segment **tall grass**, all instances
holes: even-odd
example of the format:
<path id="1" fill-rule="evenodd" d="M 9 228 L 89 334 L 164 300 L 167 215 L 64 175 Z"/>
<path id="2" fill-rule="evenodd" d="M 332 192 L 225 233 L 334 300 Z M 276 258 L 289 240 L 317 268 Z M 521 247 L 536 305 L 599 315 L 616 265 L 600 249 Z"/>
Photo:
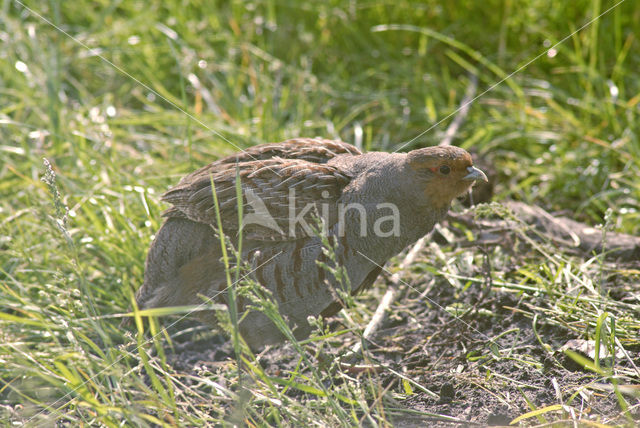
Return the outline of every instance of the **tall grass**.
<path id="1" fill-rule="evenodd" d="M 0 419 L 33 424 L 172 425 L 238 424 L 321 425 L 385 424 L 399 408 L 398 402 L 420 387 L 401 379 L 390 391 L 376 378 L 354 379 L 334 365 L 308 371 L 328 344 L 319 340 L 294 346 L 300 361 L 296 371 L 278 376 L 267 373 L 247 351 L 226 369 L 194 379 L 178 376 L 163 354 L 171 339 L 151 322 L 152 341 L 142 334 L 141 317 L 134 331 L 119 328 L 121 315 L 128 312 L 134 292 L 142 281 L 146 251 L 161 222 L 159 194 L 186 172 L 246 146 L 298 136 L 323 136 L 361 142 L 365 149 L 395 150 L 437 144 L 450 118 L 413 140 L 425 130 L 456 111 L 471 72 L 478 76 L 480 93 L 506 77 L 510 77 L 475 101 L 455 143 L 474 150 L 498 171 L 496 200 L 517 199 L 566 213 L 596 226 L 612 208 L 611 228 L 637 235 L 640 230 L 639 51 L 640 9 L 632 0 L 621 2 L 590 0 L 564 2 L 493 0 L 488 2 L 338 1 L 191 1 L 23 1 L 50 24 L 14 0 L 0 2 L 0 381 Z M 617 301 L 613 289 L 637 296 L 638 267 L 598 264 L 600 259 L 548 258 L 539 250 L 522 257 L 514 271 L 506 254 L 498 249 L 489 255 L 495 272 L 494 286 L 532 303 L 527 316 L 593 339 L 602 346 L 638 349 L 637 300 Z M 445 248 L 414 268 L 441 280 L 462 296 L 469 285 L 485 281 L 472 266 L 483 263 L 478 253 Z M 351 321 L 365 323 L 381 287 L 351 308 Z M 634 374 L 615 367 L 604 369 L 595 361 L 594 370 L 603 384 L 620 375 L 626 383 Z M 507 350 L 481 355 L 488 367 L 507 356 Z M 543 294 L 556 304 L 544 307 L 535 302 Z M 540 330 L 541 349 L 554 347 Z M 574 32 L 607 10 L 587 28 Z M 528 364 L 540 363 L 525 355 Z"/>

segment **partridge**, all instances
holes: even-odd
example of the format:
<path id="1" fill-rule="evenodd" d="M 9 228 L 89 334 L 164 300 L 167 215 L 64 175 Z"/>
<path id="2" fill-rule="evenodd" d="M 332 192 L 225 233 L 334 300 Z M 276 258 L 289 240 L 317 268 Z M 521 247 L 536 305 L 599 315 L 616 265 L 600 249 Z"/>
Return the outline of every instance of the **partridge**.
<path id="1" fill-rule="evenodd" d="M 215 188 L 222 228 L 230 243 L 235 244 L 242 235 L 242 259 L 251 266 L 249 276 L 270 292 L 279 309 L 299 339 L 309 335 L 308 315 L 331 316 L 342 308 L 335 289 L 344 286 L 321 264 L 331 264 L 323 251 L 321 233 L 326 233 L 335 244 L 333 261 L 341 266 L 348 277 L 352 295 L 370 287 L 388 260 L 429 232 L 446 214 L 453 199 L 465 193 L 476 180 L 488 181 L 485 174 L 473 166 L 471 156 L 464 149 L 452 146 L 427 147 L 404 153 L 362 152 L 352 145 L 339 141 L 297 138 L 279 143 L 263 144 L 216 161 L 188 175 L 161 197 L 173 206 L 162 214 L 166 219 L 148 251 L 144 281 L 136 296 L 138 307 L 145 308 L 200 304 L 208 298 L 227 303 L 225 268 L 221 260 L 221 249 L 213 192 Z M 256 309 L 247 311 L 239 325 L 240 333 L 251 348 L 256 349 L 282 341 L 285 337 L 266 315 Z M 241 181 L 243 221 L 239 226 L 236 178 Z M 214 314 L 205 310 L 198 315 L 207 322 L 215 322 Z M 241 312 L 246 302 L 239 302 Z"/>

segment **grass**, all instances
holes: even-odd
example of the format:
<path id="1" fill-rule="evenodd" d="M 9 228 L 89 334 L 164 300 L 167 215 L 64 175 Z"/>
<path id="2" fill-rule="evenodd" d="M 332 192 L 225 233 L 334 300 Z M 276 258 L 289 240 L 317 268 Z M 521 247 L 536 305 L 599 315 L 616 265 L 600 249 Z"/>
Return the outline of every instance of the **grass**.
<path id="1" fill-rule="evenodd" d="M 389 384 L 375 376 L 353 377 L 331 364 L 310 372 L 321 353 L 330 353 L 350 332 L 297 347 L 295 369 L 279 375 L 268 372 L 245 351 L 216 371 L 205 370 L 198 376 L 179 374 L 167 361 L 168 338 L 161 334 L 150 343 L 138 332 L 118 327 L 143 276 L 146 251 L 161 222 L 159 195 L 182 175 L 216 158 L 254 144 L 299 136 L 322 136 L 360 142 L 366 150 L 395 150 L 437 144 L 462 99 L 470 72 L 478 75 L 480 93 L 504 80 L 475 101 L 454 143 L 473 150 L 496 169 L 497 201 L 515 199 L 565 213 L 581 221 L 636 235 L 640 233 L 640 100 L 639 57 L 640 9 L 635 2 L 587 1 L 563 2 L 495 0 L 487 2 L 286 1 L 225 2 L 59 1 L 23 3 L 69 35 L 65 35 L 14 0 L 0 2 L 0 366 L 0 420 L 37 424 L 140 425 L 201 425 L 222 423 L 286 425 L 385 425 L 424 385 L 425 379 L 395 371 Z M 494 293 L 517 296 L 523 316 L 534 328 L 544 355 L 560 350 L 553 331 L 596 340 L 597 346 L 628 350 L 638 365 L 639 329 L 638 266 L 612 263 L 597 254 L 581 257 L 558 254 L 556 249 L 535 243 L 517 257 L 498 247 L 486 252 L 433 245 L 407 278 L 420 291 L 444 286 L 455 298 L 447 310 L 464 315 L 471 307 L 463 302 L 476 284 L 486 284 L 486 275 L 476 267 L 490 260 Z M 586 387 L 561 384 L 572 400 L 552 403 L 532 401 L 517 413 L 525 422 L 563 420 L 579 394 L 602 393 L 597 384 L 615 386 L 621 420 L 609 414 L 603 423 L 628 423 L 638 399 L 617 386 L 639 381 L 622 360 L 605 367 L 592 360 L 593 383 Z M 526 366 L 541 367 L 541 359 L 505 345 L 508 334 L 469 358 L 487 374 L 486 380 L 471 379 L 491 389 L 500 363 L 514 358 Z M 343 329 L 363 329 L 385 285 L 381 283 L 342 317 Z M 412 319 L 400 302 L 395 309 L 397 319 Z"/>

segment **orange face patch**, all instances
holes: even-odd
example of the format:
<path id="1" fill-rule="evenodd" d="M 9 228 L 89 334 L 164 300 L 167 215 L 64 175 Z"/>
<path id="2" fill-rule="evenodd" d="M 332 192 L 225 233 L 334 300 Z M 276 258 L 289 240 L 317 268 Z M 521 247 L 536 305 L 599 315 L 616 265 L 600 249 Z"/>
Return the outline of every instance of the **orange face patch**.
<path id="1" fill-rule="evenodd" d="M 408 155 L 408 163 L 410 167 L 418 172 L 423 171 L 428 171 L 434 175 L 427 181 L 424 190 L 424 194 L 433 205 L 438 207 L 448 205 L 452 200 L 465 192 L 473 184 L 463 179 L 468 173 L 467 168 L 473 165 L 472 158 L 467 151 L 458 147 L 450 146 L 441 147 L 437 146 L 412 151 Z"/>

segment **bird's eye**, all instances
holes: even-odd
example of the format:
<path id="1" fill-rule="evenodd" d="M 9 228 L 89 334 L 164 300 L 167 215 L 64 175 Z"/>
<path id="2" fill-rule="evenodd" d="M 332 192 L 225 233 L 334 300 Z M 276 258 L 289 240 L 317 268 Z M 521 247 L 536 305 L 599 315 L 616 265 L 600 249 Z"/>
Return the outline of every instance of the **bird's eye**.
<path id="1" fill-rule="evenodd" d="M 439 169 L 440 173 L 444 175 L 446 175 L 450 173 L 450 167 L 446 165 L 442 165 Z"/>

